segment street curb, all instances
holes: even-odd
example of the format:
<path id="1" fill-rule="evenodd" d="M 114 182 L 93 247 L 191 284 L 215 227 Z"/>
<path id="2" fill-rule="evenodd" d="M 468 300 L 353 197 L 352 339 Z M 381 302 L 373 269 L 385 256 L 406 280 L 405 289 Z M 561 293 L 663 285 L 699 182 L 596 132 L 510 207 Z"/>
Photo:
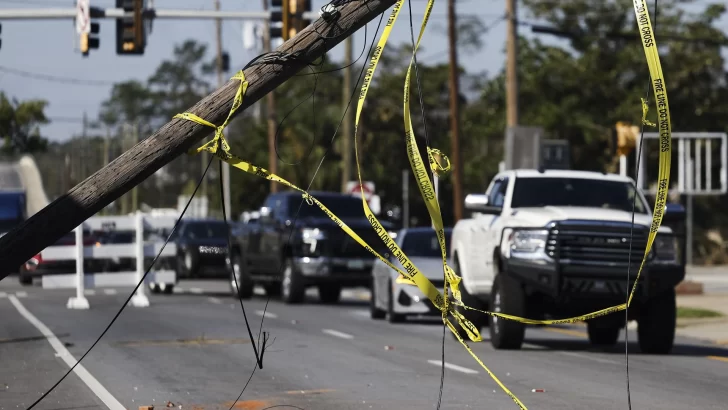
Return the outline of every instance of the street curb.
<path id="1" fill-rule="evenodd" d="M 686 280 L 682 282 L 676 286 L 676 295 L 700 295 L 704 294 L 703 284 L 699 282 L 695 282 Z"/>

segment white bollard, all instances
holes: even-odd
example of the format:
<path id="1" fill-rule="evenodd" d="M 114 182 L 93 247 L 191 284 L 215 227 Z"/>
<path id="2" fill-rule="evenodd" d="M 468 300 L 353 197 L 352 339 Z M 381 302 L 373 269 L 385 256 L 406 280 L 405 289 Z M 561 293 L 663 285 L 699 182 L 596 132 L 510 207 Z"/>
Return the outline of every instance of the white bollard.
<path id="1" fill-rule="evenodd" d="M 144 266 L 145 259 L 144 246 L 144 217 L 142 213 L 138 213 L 135 215 L 136 237 L 136 283 L 142 280 L 145 271 Z M 136 294 L 133 296 L 131 301 L 133 306 L 138 307 L 148 307 L 150 304 L 149 300 L 145 293 L 146 284 L 142 284 L 137 290 Z"/>
<path id="2" fill-rule="evenodd" d="M 76 296 L 69 299 L 67 303 L 67 308 L 72 309 L 89 309 L 90 307 L 89 303 L 84 294 L 85 287 L 84 258 L 83 224 L 82 224 L 75 228 L 76 256 Z"/>

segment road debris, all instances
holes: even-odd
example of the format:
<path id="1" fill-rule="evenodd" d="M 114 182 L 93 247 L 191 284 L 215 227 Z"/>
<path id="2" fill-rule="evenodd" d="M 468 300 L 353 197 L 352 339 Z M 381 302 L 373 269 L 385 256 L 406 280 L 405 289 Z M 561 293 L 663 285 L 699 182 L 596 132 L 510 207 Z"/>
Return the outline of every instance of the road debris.
<path id="1" fill-rule="evenodd" d="M 532 392 L 537 393 L 541 393 L 545 392 L 545 389 L 532 389 Z"/>
<path id="2" fill-rule="evenodd" d="M 385 350 L 394 350 L 394 346 L 385 345 Z"/>

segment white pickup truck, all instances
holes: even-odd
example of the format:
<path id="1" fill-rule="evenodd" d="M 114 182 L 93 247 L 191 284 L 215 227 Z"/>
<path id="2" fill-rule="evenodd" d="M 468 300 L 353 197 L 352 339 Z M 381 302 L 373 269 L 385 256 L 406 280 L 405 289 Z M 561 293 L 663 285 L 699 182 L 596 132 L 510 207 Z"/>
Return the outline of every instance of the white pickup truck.
<path id="1" fill-rule="evenodd" d="M 635 189 L 633 180 L 619 175 L 567 170 L 507 170 L 496 175 L 484 194 L 469 194 L 465 200 L 465 207 L 474 212 L 472 218 L 460 220 L 453 229 L 451 244 L 453 267 L 463 279 L 463 302 L 470 306 L 535 319 L 566 318 L 624 303 L 636 277 L 644 251 L 652 215 L 648 202 L 639 192 L 634 207 L 634 225 L 632 230 L 632 209 Z M 685 278 L 685 266 L 680 260 L 678 240 L 670 228 L 663 225 L 659 230 L 629 310 L 629 320 L 637 320 L 639 346 L 644 353 L 667 354 L 672 350 L 676 321 L 675 287 Z M 518 322 L 495 318 L 471 311 L 460 311 L 479 328 L 488 325 L 492 345 L 497 349 L 521 349 L 526 326 Z M 589 339 L 592 344 L 606 346 L 615 344 L 624 325 L 624 311 L 587 321 Z M 628 288 L 627 283 L 628 262 L 631 258 Z M 632 239 L 630 258 L 630 235 Z"/>

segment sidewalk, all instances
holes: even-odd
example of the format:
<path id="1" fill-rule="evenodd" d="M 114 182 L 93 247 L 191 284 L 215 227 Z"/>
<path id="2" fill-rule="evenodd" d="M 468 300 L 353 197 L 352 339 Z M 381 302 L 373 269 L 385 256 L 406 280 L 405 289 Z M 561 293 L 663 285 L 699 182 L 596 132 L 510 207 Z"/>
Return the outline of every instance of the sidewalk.
<path id="1" fill-rule="evenodd" d="M 715 293 L 699 295 L 678 295 L 677 300 L 678 307 L 700 308 L 714 311 L 722 313 L 725 316 L 717 318 L 700 318 L 690 319 L 678 318 L 678 327 L 676 331 L 678 335 L 691 337 L 704 340 L 723 345 L 728 345 L 728 292 L 717 292 Z"/>

